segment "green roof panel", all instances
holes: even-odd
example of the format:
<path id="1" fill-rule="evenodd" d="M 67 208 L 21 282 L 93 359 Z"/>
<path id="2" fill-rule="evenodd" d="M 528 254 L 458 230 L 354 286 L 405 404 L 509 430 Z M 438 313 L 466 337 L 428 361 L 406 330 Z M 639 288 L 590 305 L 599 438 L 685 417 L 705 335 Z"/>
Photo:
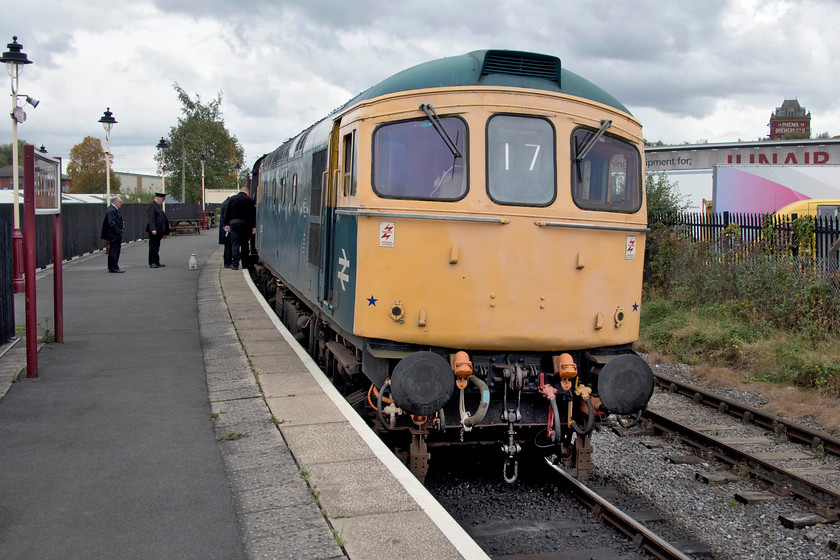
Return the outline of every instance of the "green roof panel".
<path id="1" fill-rule="evenodd" d="M 404 70 L 388 78 L 360 94 L 344 106 L 348 107 L 357 102 L 397 92 L 443 87 L 472 86 L 502 86 L 546 90 L 580 97 L 604 104 L 630 114 L 626 107 L 601 88 L 576 74 L 562 68 L 558 57 L 518 51 L 494 50 L 479 50 L 462 55 L 433 60 Z"/>

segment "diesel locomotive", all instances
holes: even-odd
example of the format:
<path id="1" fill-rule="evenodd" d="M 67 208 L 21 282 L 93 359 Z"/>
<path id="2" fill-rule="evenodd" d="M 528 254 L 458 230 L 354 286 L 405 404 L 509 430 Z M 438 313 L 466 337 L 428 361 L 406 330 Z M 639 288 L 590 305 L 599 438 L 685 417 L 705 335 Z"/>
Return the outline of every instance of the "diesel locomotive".
<path id="1" fill-rule="evenodd" d="M 395 74 L 362 93 L 257 161 L 252 169 L 252 194 L 257 198 L 257 261 L 252 275 L 285 325 L 311 354 L 346 397 L 422 481 L 435 445 L 498 445 L 501 475 L 509 482 L 516 480 L 522 455 L 532 449 L 586 478 L 590 468 L 591 432 L 605 420 L 637 418 L 653 393 L 652 369 L 630 348 L 638 335 L 646 225 L 642 128 L 628 110 L 603 89 L 564 68 L 557 57 L 520 51 L 484 50 L 427 62 Z"/>

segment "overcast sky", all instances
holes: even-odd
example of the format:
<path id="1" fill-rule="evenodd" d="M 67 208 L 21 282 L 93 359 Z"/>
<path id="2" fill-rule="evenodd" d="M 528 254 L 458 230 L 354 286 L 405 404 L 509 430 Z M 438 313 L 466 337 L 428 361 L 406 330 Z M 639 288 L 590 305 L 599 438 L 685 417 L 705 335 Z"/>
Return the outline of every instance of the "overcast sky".
<path id="1" fill-rule="evenodd" d="M 725 142 L 767 137 L 770 114 L 787 98 L 796 98 L 812 115 L 812 134 L 840 132 L 840 3 L 835 0 L 671 0 L 277 0 L 150 0 L 17 1 L 13 10 L 4 9 L 0 29 L 3 51 L 15 35 L 32 62 L 22 74 L 20 91 L 41 101 L 36 110 L 26 105 L 27 121 L 19 126 L 19 137 L 66 159 L 71 148 L 87 135 L 106 140 L 98 120 L 109 106 L 118 122 L 110 135 L 115 170 L 155 175 L 154 147 L 177 123 L 181 108 L 172 85 L 176 83 L 206 103 L 222 92 L 222 111 L 228 129 L 245 148 L 246 166 L 357 94 L 400 70 L 428 60 L 489 48 L 532 51 L 559 56 L 564 67 L 592 81 L 619 99 L 643 123 L 645 139 L 673 144 L 698 141 Z M 0 131 L 0 143 L 11 143 L 11 126 L 8 118 Z M 5 105 L 10 112 L 10 81 L 5 73 Z"/>

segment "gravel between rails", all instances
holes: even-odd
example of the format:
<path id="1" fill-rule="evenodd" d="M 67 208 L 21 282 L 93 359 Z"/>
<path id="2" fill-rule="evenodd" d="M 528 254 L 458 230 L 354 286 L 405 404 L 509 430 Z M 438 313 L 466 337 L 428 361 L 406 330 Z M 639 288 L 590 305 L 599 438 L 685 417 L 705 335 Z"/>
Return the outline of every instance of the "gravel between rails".
<path id="1" fill-rule="evenodd" d="M 792 500 L 743 505 L 733 500 L 736 492 L 765 490 L 762 485 L 744 479 L 724 486 L 709 486 L 695 480 L 695 473 L 726 470 L 724 466 L 715 463 L 675 464 L 666 459 L 671 454 L 691 454 L 692 448 L 668 441 L 663 447 L 649 448 L 642 444 L 653 437 L 621 437 L 604 428 L 593 435 L 593 474 L 617 486 L 625 492 L 650 503 L 673 524 L 710 548 L 716 559 L 778 559 L 783 560 L 840 559 L 840 553 L 828 549 L 829 540 L 837 541 L 840 536 L 840 526 L 828 524 L 798 529 L 786 529 L 779 521 L 779 515 L 808 512 L 807 504 Z M 773 436 L 758 428 L 745 426 L 713 409 L 702 407 L 683 397 L 656 390 L 649 406 L 666 414 L 688 418 L 696 425 L 728 424 L 720 429 L 729 437 Z M 655 371 L 696 384 L 697 380 L 690 376 L 690 367 L 682 365 L 657 364 L 652 366 Z M 728 398 L 741 401 L 758 408 L 767 403 L 760 395 L 720 389 L 720 393 Z M 820 467 L 840 473 L 840 465 L 835 457 L 826 457 Z M 791 444 L 776 440 L 770 448 L 756 449 L 752 451 L 785 451 Z M 838 489 L 837 477 L 827 477 L 831 480 L 814 480 L 834 490 Z"/>
<path id="2" fill-rule="evenodd" d="M 649 560 L 629 539 L 601 523 L 558 482 L 557 476 L 539 459 L 520 469 L 520 479 L 513 485 L 503 482 L 501 476 L 502 454 L 496 449 L 469 450 L 463 449 L 450 451 L 434 449 L 432 466 L 425 485 L 441 504 L 475 540 L 487 554 L 493 557 L 536 555 L 540 558 L 590 558 L 600 560 Z"/>

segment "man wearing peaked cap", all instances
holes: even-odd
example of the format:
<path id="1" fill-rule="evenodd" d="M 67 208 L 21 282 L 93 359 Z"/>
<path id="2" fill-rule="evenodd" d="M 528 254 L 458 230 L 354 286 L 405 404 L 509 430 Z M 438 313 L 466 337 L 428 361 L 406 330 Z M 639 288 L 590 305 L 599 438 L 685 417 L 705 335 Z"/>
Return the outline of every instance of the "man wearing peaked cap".
<path id="1" fill-rule="evenodd" d="M 123 273 L 124 271 L 118 265 L 121 249 L 122 236 L 124 229 L 124 221 L 119 209 L 122 204 L 122 200 L 119 195 L 111 196 L 111 203 L 107 209 L 103 222 L 101 232 L 101 239 L 108 241 L 108 273 Z"/>
<path id="2" fill-rule="evenodd" d="M 170 234 L 170 229 L 169 222 L 162 208 L 162 205 L 165 199 L 165 194 L 156 192 L 154 200 L 150 202 L 146 210 L 148 221 L 146 230 L 149 234 L 149 256 L 148 260 L 150 268 L 158 268 L 166 266 L 160 263 L 159 252 L 161 240 L 164 236 Z"/>

